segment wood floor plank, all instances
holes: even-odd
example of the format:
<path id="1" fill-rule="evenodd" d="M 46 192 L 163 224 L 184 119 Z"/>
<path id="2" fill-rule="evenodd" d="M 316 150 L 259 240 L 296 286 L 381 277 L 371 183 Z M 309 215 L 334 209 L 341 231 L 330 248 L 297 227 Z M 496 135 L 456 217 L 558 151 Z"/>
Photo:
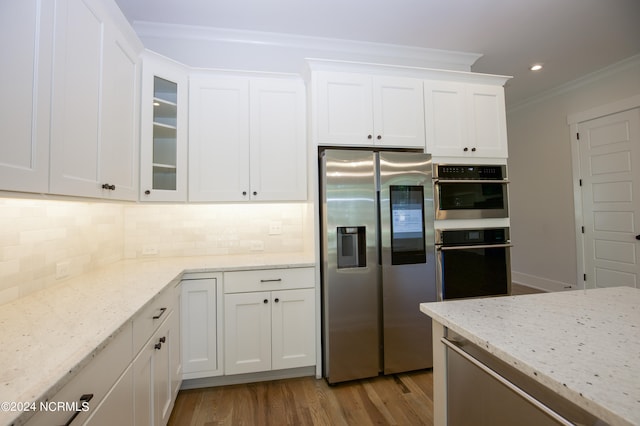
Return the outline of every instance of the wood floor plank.
<path id="1" fill-rule="evenodd" d="M 405 373 L 342 383 L 330 387 L 325 381 L 310 377 L 180 391 L 168 426 L 233 426 L 237 425 L 266 426 L 285 425 L 306 426 L 433 425 L 432 376 L 430 369 L 417 372 Z"/>

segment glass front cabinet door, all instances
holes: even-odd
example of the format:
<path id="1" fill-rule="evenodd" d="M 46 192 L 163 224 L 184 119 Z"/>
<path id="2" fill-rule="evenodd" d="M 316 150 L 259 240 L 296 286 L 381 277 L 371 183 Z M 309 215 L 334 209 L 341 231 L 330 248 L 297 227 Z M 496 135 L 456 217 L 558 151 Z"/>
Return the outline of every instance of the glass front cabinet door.
<path id="1" fill-rule="evenodd" d="M 140 201 L 187 201 L 187 139 L 188 71 L 180 64 L 147 50 L 143 56 L 143 60 L 141 152 L 141 178 Z"/>

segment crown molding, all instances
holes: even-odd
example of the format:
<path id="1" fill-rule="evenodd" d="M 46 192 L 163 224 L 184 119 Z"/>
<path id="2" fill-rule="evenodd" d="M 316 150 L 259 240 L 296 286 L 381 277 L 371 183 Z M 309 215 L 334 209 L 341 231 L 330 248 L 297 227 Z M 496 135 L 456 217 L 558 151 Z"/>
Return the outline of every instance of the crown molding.
<path id="1" fill-rule="evenodd" d="M 384 58 L 400 65 L 409 65 L 433 68 L 442 68 L 463 71 L 470 71 L 473 64 L 482 56 L 481 54 L 423 48 L 408 46 L 306 36 L 302 36 L 279 33 L 261 32 L 198 26 L 191 26 L 140 21 L 134 21 L 133 27 L 141 40 L 147 38 L 206 41 L 234 45 L 258 45 L 275 48 L 308 51 L 313 55 L 317 52 L 348 54 L 369 56 L 373 58 Z"/>
<path id="2" fill-rule="evenodd" d="M 601 69 L 545 91 L 516 103 L 511 106 L 507 105 L 507 114 L 515 112 L 519 110 L 539 103 L 574 90 L 620 72 L 640 64 L 640 53 L 612 64 Z"/>

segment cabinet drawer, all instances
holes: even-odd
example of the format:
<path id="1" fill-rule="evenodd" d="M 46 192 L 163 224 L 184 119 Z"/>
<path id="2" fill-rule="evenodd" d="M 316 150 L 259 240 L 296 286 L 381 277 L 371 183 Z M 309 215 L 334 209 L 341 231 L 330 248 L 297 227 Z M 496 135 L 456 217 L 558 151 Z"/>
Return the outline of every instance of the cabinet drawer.
<path id="1" fill-rule="evenodd" d="M 131 323 L 128 323 L 120 333 L 102 350 L 58 392 L 48 400 L 52 407 L 51 411 L 40 411 L 27 422 L 29 426 L 65 424 L 75 413 L 66 409 L 62 410 L 55 404 L 60 403 L 77 404 L 77 408 L 82 409 L 81 397 L 85 395 L 93 395 L 88 402 L 88 411 L 81 411 L 72 424 L 81 424 L 89 417 L 104 398 L 117 380 L 129 365 L 133 359 L 132 344 L 132 330 Z"/>
<path id="2" fill-rule="evenodd" d="M 258 291 L 265 291 L 300 288 L 313 288 L 315 285 L 315 271 L 313 267 L 309 268 L 270 269 L 247 271 L 224 272 L 224 293 L 236 293 Z"/>
<path id="3" fill-rule="evenodd" d="M 173 309 L 176 302 L 176 295 L 174 286 L 170 286 L 162 291 L 159 296 L 150 302 L 133 320 L 133 345 L 134 353 L 138 353 L 156 330 L 168 316 Z"/>

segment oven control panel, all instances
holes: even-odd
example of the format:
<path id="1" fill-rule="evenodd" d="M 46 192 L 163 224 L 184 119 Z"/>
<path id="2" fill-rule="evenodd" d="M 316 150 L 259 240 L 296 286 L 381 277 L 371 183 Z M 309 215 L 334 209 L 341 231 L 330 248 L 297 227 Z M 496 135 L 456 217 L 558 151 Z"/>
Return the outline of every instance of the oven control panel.
<path id="1" fill-rule="evenodd" d="M 506 167 L 503 165 L 443 165 L 441 164 L 436 166 L 434 177 L 442 179 L 453 179 L 476 180 L 503 180 L 506 176 Z"/>

